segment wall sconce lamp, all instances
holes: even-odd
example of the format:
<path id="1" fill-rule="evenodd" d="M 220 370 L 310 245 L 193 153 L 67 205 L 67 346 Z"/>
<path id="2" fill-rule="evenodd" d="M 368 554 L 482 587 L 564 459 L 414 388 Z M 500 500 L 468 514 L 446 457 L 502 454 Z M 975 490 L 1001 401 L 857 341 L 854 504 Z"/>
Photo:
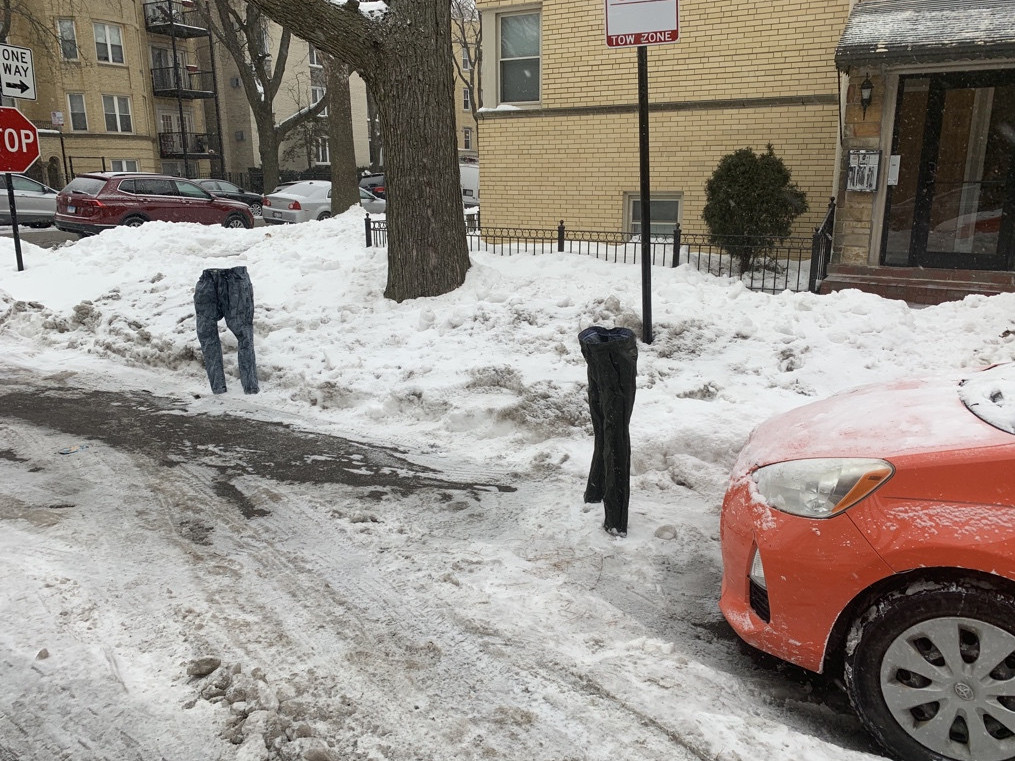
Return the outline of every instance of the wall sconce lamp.
<path id="1" fill-rule="evenodd" d="M 863 118 L 865 119 L 866 113 L 872 102 L 872 100 L 874 85 L 870 79 L 868 73 L 865 79 L 860 86 L 860 102 L 862 109 Z"/>

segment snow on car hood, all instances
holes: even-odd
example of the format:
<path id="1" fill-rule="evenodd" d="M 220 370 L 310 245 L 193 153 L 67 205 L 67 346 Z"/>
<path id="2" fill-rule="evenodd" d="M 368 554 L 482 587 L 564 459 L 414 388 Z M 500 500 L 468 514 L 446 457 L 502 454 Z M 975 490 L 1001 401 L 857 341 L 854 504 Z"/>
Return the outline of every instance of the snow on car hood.
<path id="1" fill-rule="evenodd" d="M 1015 434 L 1015 364 L 1007 363 L 988 368 L 963 380 L 959 390 L 959 397 L 971 412 L 987 423 L 1008 433 Z"/>
<path id="2" fill-rule="evenodd" d="M 1015 370 L 1007 364 L 1007 389 L 1001 393 L 1002 377 L 987 371 L 947 377 L 901 381 L 875 386 L 866 386 L 797 408 L 767 421 L 757 428 L 741 455 L 736 469 L 740 472 L 784 460 L 820 457 L 872 457 L 887 458 L 897 455 L 1012 444 L 1011 434 L 1015 428 Z M 989 410 L 1007 425 L 997 425 L 982 413 Z M 977 415 L 967 409 L 964 399 L 972 397 L 976 403 Z"/>

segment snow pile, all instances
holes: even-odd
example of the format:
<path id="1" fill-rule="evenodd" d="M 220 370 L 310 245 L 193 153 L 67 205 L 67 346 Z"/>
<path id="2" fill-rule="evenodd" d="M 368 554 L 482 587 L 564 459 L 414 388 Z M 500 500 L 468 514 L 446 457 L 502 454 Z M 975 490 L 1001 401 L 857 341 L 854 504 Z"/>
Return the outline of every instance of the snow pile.
<path id="1" fill-rule="evenodd" d="M 1015 359 L 1015 296 L 975 297 L 923 310 L 860 293 L 762 295 L 686 267 L 653 269 L 654 342 L 639 344 L 638 389 L 631 426 L 633 461 L 630 535 L 619 541 L 601 531 L 601 506 L 581 504 L 592 444 L 579 332 L 590 326 L 627 327 L 642 335 L 640 268 L 567 254 L 505 257 L 476 253 L 465 285 L 449 295 L 394 303 L 385 299 L 386 251 L 364 247 L 361 209 L 323 222 L 242 230 L 160 223 L 110 231 L 50 251 L 24 243 L 25 272 L 16 272 L 11 239 L 0 238 L 0 371 L 16 386 L 22 368 L 45 377 L 64 395 L 83 387 L 179 400 L 169 413 L 283 421 L 404 451 L 451 479 L 511 486 L 505 489 L 346 492 L 330 484 L 287 483 L 214 459 L 154 471 L 146 460 L 98 443 L 71 451 L 66 435 L 25 424 L 1 443 L 0 570 L 6 581 L 0 607 L 11 627 L 0 628 L 0 663 L 11 695 L 0 703 L 0 757 L 22 730 L 49 757 L 64 757 L 72 737 L 90 736 L 100 756 L 223 759 L 585 758 L 754 760 L 861 758 L 864 746 L 849 710 L 770 670 L 755 670 L 738 649 L 716 608 L 720 570 L 718 514 L 730 467 L 754 426 L 772 415 L 859 385 L 977 368 Z M 211 396 L 195 332 L 193 290 L 202 269 L 247 266 L 254 289 L 259 396 L 244 396 L 236 374 L 235 339 L 222 327 L 229 393 Z M 247 501 L 250 514 L 220 504 L 224 493 Z M 967 384 L 966 392 L 997 401 L 993 389 Z"/>

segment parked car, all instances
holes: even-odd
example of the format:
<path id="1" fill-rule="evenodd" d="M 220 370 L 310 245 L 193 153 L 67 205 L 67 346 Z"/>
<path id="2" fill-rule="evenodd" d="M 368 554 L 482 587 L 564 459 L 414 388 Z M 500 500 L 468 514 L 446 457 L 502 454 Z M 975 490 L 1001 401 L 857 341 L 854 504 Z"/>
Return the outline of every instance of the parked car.
<path id="1" fill-rule="evenodd" d="M 724 566 L 720 609 L 737 634 L 754 647 L 815 672 L 841 669 L 849 696 L 864 725 L 889 752 L 908 761 L 954 759 L 999 760 L 1015 757 L 1015 395 L 1015 365 L 1005 364 L 957 377 L 902 381 L 848 392 L 790 411 L 759 426 L 739 456 L 722 508 L 721 539 Z"/>
<path id="2" fill-rule="evenodd" d="M 359 188 L 360 204 L 368 213 L 374 213 L 381 214 L 386 212 L 386 200 L 378 197 L 361 187 Z"/>
<path id="3" fill-rule="evenodd" d="M 460 184 L 462 192 L 463 202 L 466 207 L 478 206 L 480 202 L 479 191 L 479 167 L 478 163 L 460 163 L 459 167 L 460 173 Z"/>
<path id="4" fill-rule="evenodd" d="M 34 227 L 47 227 L 53 224 L 56 207 L 57 190 L 19 174 L 11 174 L 11 185 L 14 191 L 16 212 L 19 224 Z M 10 209 L 6 174 L 0 172 L 0 225 L 12 225 Z"/>
<path id="5" fill-rule="evenodd" d="M 323 180 L 306 180 L 282 186 L 278 191 L 264 197 L 262 215 L 265 222 L 271 224 L 297 223 L 312 220 L 321 220 L 331 217 L 331 182 Z"/>
<path id="6" fill-rule="evenodd" d="M 120 225 L 139 226 L 149 221 L 192 222 L 204 224 L 218 224 L 233 228 L 249 228 L 253 226 L 253 217 L 248 206 L 240 202 L 214 196 L 190 180 L 156 174 L 99 172 L 78 175 L 58 194 L 55 221 L 59 230 L 87 235 Z"/>
<path id="7" fill-rule="evenodd" d="M 326 219 L 331 216 L 331 181 L 313 180 L 285 183 L 263 199 L 263 218 L 267 224 L 284 224 Z M 375 196 L 368 191 L 359 188 L 360 205 L 370 213 L 385 213 L 386 201 Z"/>
<path id="8" fill-rule="evenodd" d="M 385 175 L 382 173 L 375 173 L 363 176 L 360 181 L 359 186 L 367 190 L 377 197 L 382 199 L 386 199 Z"/>
<path id="9" fill-rule="evenodd" d="M 255 217 L 261 216 L 263 196 L 259 193 L 254 193 L 225 180 L 219 179 L 196 179 L 192 181 L 209 192 L 213 195 L 246 203 Z"/>

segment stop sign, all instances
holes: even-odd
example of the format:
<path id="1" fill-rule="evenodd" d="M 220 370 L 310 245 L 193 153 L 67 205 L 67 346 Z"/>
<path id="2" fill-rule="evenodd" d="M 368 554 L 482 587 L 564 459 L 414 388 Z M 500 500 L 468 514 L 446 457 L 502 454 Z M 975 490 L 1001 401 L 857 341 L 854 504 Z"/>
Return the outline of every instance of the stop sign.
<path id="1" fill-rule="evenodd" d="M 4 106 L 0 111 L 0 172 L 10 172 L 21 173 L 27 170 L 40 156 L 40 149 L 37 129 L 19 110 Z"/>

